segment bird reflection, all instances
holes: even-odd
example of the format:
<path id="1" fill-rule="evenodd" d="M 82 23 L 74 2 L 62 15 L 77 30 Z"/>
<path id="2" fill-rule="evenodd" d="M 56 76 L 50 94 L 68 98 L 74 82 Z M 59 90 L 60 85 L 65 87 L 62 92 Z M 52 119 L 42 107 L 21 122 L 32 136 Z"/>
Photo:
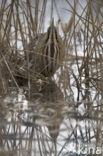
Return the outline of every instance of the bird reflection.
<path id="1" fill-rule="evenodd" d="M 49 114 L 48 116 L 49 120 L 48 119 L 49 123 L 48 126 L 47 126 L 49 130 L 50 136 L 51 136 L 53 140 L 57 140 L 56 139 L 59 134 L 59 129 L 61 124 L 63 120 L 63 116 L 62 112 L 64 107 L 64 102 L 63 95 L 59 87 L 52 81 L 50 81 L 50 82 L 47 86 L 43 88 L 42 92 L 43 94 L 42 101 L 47 103 L 48 104 L 45 108 Z M 49 113 L 48 111 L 49 109 Z"/>
<path id="2" fill-rule="evenodd" d="M 54 81 L 50 80 L 49 81 L 47 84 L 43 85 L 41 91 L 37 94 L 33 93 L 33 89 L 31 88 L 32 91 L 30 92 L 32 93 L 30 99 L 28 97 L 26 93 L 26 97 L 28 101 L 29 100 L 33 102 L 34 104 L 34 110 L 35 108 L 35 101 L 36 103 L 37 99 L 39 99 L 38 106 L 37 106 L 39 109 L 38 115 L 39 114 L 37 119 L 39 122 L 39 119 L 43 121 L 48 128 L 49 132 L 50 135 L 53 140 L 56 141 L 57 137 L 58 137 L 59 133 L 60 126 L 63 120 L 63 111 L 65 104 L 64 106 L 64 101 L 63 94 L 60 89 L 55 83 Z M 38 95 L 40 95 L 40 98 L 38 98 Z M 33 111 L 33 107 L 32 105 L 32 109 Z"/>

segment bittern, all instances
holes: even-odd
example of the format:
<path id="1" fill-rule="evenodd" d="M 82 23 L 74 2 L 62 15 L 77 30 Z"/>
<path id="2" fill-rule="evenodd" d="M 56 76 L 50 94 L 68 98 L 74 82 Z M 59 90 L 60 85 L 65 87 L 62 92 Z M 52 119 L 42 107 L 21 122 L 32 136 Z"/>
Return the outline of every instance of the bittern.
<path id="1" fill-rule="evenodd" d="M 34 71 L 33 72 L 37 73 L 42 74 L 47 77 L 48 77 L 52 76 L 61 65 L 63 60 L 65 51 L 64 50 L 63 42 L 59 34 L 57 29 L 54 25 L 54 20 L 52 19 L 49 27 L 48 28 L 46 33 L 39 35 L 32 41 L 28 44 L 30 54 L 29 57 L 30 65 L 30 69 Z"/>

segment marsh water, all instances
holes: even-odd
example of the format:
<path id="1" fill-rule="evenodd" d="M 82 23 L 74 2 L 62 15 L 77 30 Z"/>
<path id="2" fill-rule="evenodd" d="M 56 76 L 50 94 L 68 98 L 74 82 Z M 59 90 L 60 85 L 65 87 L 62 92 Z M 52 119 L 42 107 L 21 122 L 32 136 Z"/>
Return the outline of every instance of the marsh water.
<path id="1" fill-rule="evenodd" d="M 44 85 L 43 89 L 36 93 L 35 86 L 32 85 L 31 92 L 31 96 L 29 96 L 28 88 L 24 86 L 18 90 L 14 87 L 10 88 L 8 94 L 0 97 L 0 156 L 73 156 L 80 155 L 78 156 L 87 155 L 98 155 L 102 156 L 103 136 L 103 109 L 102 105 L 103 101 L 102 94 L 103 94 L 102 85 L 102 80 L 95 80 L 94 82 L 90 81 L 90 88 L 83 88 L 78 93 L 78 89 L 74 84 L 72 79 L 72 86 L 68 90 L 68 97 L 64 96 L 63 88 L 58 85 L 54 79 Z M 83 98 L 79 99 L 78 96 Z"/>

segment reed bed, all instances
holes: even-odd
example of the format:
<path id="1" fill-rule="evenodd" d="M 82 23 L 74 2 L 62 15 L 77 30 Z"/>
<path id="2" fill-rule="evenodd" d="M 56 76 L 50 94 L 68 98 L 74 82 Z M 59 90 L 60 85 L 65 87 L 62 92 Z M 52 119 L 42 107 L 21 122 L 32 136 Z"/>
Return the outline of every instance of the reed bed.
<path id="1" fill-rule="evenodd" d="M 70 77 L 70 76 L 74 77 L 75 84 L 76 84 L 78 91 L 81 90 L 83 82 L 82 78 L 85 79 L 85 87 L 88 88 L 90 81 L 94 79 L 99 77 L 102 72 L 98 71 L 102 65 L 101 61 L 102 39 L 102 22 L 96 17 L 102 16 L 101 12 L 97 12 L 95 16 L 93 12 L 94 10 L 92 2 L 88 1 L 84 9 L 82 5 L 81 5 L 79 1 L 74 1 L 74 5 L 67 0 L 66 2 L 69 9 L 64 9 L 67 14 L 71 13 L 71 17 L 67 23 L 63 23 L 63 22 L 60 16 L 60 11 L 55 0 L 50 3 L 51 7 L 50 16 L 55 16 L 52 11 L 55 11 L 57 15 L 59 24 L 57 28 L 61 27 L 61 31 L 63 35 L 62 39 L 63 38 L 65 46 L 65 58 L 61 70 L 62 70 L 59 75 L 57 73 L 57 79 L 59 79 L 59 84 L 63 84 L 61 82 L 63 79 L 68 85 L 63 86 L 63 89 L 66 90 L 65 86 L 71 88 L 70 83 L 66 77 Z M 19 85 L 16 81 L 15 76 L 17 73 L 23 73 L 22 76 L 27 78 L 29 82 L 31 76 L 35 80 L 38 74 L 33 76 L 31 71 L 25 71 L 25 69 L 20 69 L 22 65 L 18 63 L 20 59 L 21 62 L 25 61 L 29 64 L 27 45 L 30 41 L 32 39 L 38 34 L 44 32 L 45 22 L 47 15 L 46 11 L 47 1 L 39 2 L 41 1 L 35 1 L 34 5 L 31 1 L 2 1 L 1 4 L 1 22 L 0 26 L 1 30 L 0 32 L 1 44 L 1 52 L 3 56 L 1 56 L 2 59 L 1 64 L 4 63 L 6 67 L 11 78 L 7 80 L 12 82 L 10 83 L 14 83 L 19 89 Z M 74 64 L 74 60 L 77 67 L 77 75 L 75 75 L 75 71 L 73 71 L 72 66 Z M 5 50 L 3 50 L 7 53 L 3 52 L 2 47 L 5 43 L 6 41 Z M 77 12 L 78 7 L 83 11 L 80 13 Z M 3 87 L 5 91 L 7 87 Z M 95 72 L 98 74 L 95 76 Z M 82 49 L 80 53 L 80 48 Z M 6 46 L 8 50 L 6 50 Z M 98 63 L 99 60 L 99 65 Z M 2 80 L 2 75 L 1 78 Z M 3 83 L 5 82 L 0 82 Z"/>
<path id="2" fill-rule="evenodd" d="M 68 0 L 64 0 L 66 8 L 60 8 L 57 0 L 52 0 L 51 3 L 46 0 L 35 0 L 34 2 L 30 0 L 23 0 L 19 1 L 11 0 L 10 1 L 2 0 L 0 6 L 0 92 L 3 97 L 8 94 L 12 96 L 11 88 L 15 88 L 16 92 L 15 97 L 20 90 L 26 85 L 25 94 L 26 100 L 30 101 L 28 110 L 23 110 L 21 104 L 18 103 L 19 106 L 14 105 L 14 109 L 10 104 L 10 108 L 4 104 L 5 108 L 2 113 L 4 112 L 1 119 L 6 120 L 7 126 L 1 126 L 1 144 L 2 148 L 6 147 L 7 150 L 17 151 L 16 155 L 31 155 L 39 153 L 39 155 L 52 155 L 52 153 L 56 156 L 68 154 L 68 148 L 71 142 L 74 142 L 76 149 L 79 142 L 82 142 L 82 145 L 89 147 L 89 143 L 93 142 L 96 147 L 102 147 L 102 123 L 103 111 L 102 104 L 103 91 L 102 87 L 103 77 L 103 69 L 102 71 L 103 63 L 102 59 L 103 43 L 103 17 L 102 13 L 103 7 L 101 2 L 89 0 L 83 5 L 80 0 L 76 0 L 72 1 Z M 52 78 L 48 78 L 38 73 L 36 74 L 29 70 L 29 52 L 27 47 L 29 42 L 41 33 L 44 33 L 49 25 L 46 20 L 50 20 L 53 16 L 55 20 L 55 24 L 58 28 L 65 46 L 65 57 L 63 62 Z M 11 117 L 11 122 L 7 122 L 7 121 L 5 115 L 9 109 Z M 62 9 L 68 18 L 67 22 L 64 22 L 61 12 Z M 27 64 L 27 69 L 23 68 L 24 62 Z M 47 9 L 48 3 L 50 7 L 49 13 Z M 63 121 L 65 117 L 67 120 Z M 37 115 L 35 110 L 37 110 Z M 60 134 L 58 139 L 59 132 Z M 7 139 L 5 136 L 6 133 Z"/>

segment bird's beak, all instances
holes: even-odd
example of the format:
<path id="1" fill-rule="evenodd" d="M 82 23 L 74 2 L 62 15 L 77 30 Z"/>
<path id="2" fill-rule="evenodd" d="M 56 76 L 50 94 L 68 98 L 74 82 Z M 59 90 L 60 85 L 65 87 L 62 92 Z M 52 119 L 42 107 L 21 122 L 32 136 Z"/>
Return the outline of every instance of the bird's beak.
<path id="1" fill-rule="evenodd" d="M 50 25 L 53 30 L 54 27 L 54 18 L 52 18 L 50 22 Z"/>

